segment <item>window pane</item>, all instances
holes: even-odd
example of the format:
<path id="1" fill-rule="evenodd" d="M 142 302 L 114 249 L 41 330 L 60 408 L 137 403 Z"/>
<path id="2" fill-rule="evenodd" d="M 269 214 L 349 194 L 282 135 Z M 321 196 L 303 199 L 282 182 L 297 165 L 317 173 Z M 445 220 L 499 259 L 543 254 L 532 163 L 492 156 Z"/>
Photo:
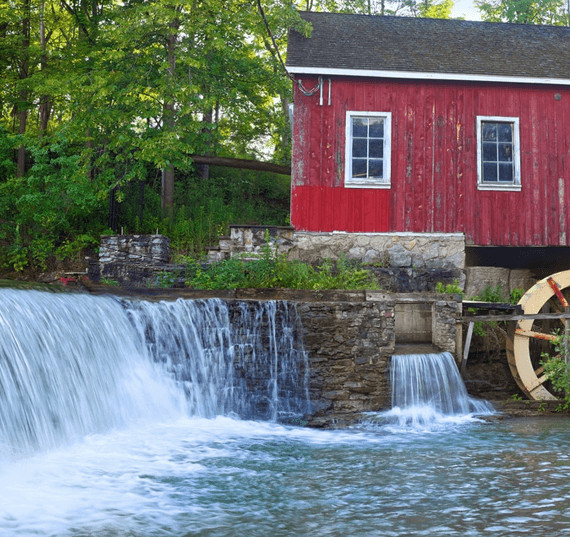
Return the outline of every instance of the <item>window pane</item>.
<path id="1" fill-rule="evenodd" d="M 369 143 L 369 158 L 383 158 L 383 140 L 379 139 L 371 139 Z"/>
<path id="2" fill-rule="evenodd" d="M 367 159 L 352 159 L 352 178 L 367 178 Z"/>
<path id="3" fill-rule="evenodd" d="M 490 181 L 491 182 L 496 182 L 497 180 L 497 165 L 494 163 L 487 163 L 483 164 L 483 180 L 486 182 Z"/>
<path id="4" fill-rule="evenodd" d="M 499 181 L 506 182 L 512 182 L 513 180 L 513 168 L 512 164 L 506 164 L 500 163 L 499 166 Z"/>
<path id="5" fill-rule="evenodd" d="M 498 160 L 502 162 L 512 162 L 512 144 L 508 143 L 500 143 L 499 146 L 499 158 Z"/>
<path id="6" fill-rule="evenodd" d="M 502 142 L 513 142 L 512 131 L 512 125 L 507 123 L 497 123 L 498 131 L 498 140 Z"/>
<path id="7" fill-rule="evenodd" d="M 371 118 L 369 121 L 369 136 L 372 138 L 384 138 L 384 120 L 379 118 Z"/>
<path id="8" fill-rule="evenodd" d="M 483 143 L 483 161 L 489 162 L 489 161 L 493 162 L 497 162 L 497 144 L 490 142 L 492 143 L 486 142 L 488 143 Z"/>
<path id="9" fill-rule="evenodd" d="M 482 122 L 482 139 L 485 141 L 497 141 L 497 123 L 488 123 Z"/>
<path id="10" fill-rule="evenodd" d="M 353 139 L 353 157 L 358 158 L 367 158 L 367 139 Z"/>
<path id="11" fill-rule="evenodd" d="M 365 118 L 353 118 L 352 121 L 353 128 L 352 133 L 353 137 L 367 137 L 368 133 L 368 120 Z"/>
<path id="12" fill-rule="evenodd" d="M 383 176 L 383 161 L 381 160 L 370 160 L 369 163 L 369 177 L 378 178 L 382 178 Z"/>

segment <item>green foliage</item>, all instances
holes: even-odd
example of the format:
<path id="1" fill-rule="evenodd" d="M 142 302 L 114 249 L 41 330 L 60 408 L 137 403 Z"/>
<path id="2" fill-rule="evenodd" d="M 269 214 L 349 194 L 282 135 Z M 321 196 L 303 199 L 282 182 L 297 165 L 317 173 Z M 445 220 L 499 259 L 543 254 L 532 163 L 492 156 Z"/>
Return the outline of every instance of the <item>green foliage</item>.
<path id="1" fill-rule="evenodd" d="M 80 155 L 62 132 L 45 143 L 41 140 L 28 146 L 34 163 L 25 177 L 12 176 L 0 184 L 0 214 L 4 215 L 0 223 L 0 265 L 20 271 L 29 265 L 43 269 L 48 257 L 55 254 L 64 257 L 74 256 L 83 248 L 96 244 L 102 228 L 95 223 L 104 219 L 106 204 L 89 179 Z"/>
<path id="2" fill-rule="evenodd" d="M 259 258 L 253 261 L 235 257 L 205 267 L 193 259 L 188 260 L 186 271 L 186 285 L 193 288 L 206 289 L 265 288 L 285 288 L 318 290 L 331 289 L 379 289 L 378 285 L 371 273 L 344 259 L 340 259 L 335 263 L 326 259 L 317 267 L 297 261 L 288 261 L 284 255 L 275 255 L 270 244 L 266 243 Z"/>
<path id="3" fill-rule="evenodd" d="M 161 271 L 156 274 L 156 278 L 151 287 L 166 288 L 171 288 L 177 286 L 181 279 L 181 271 Z"/>
<path id="4" fill-rule="evenodd" d="M 512 304 L 517 304 L 521 299 L 524 295 L 526 291 L 524 289 L 520 288 L 515 288 L 511 290 L 509 297 L 509 302 Z"/>
<path id="5" fill-rule="evenodd" d="M 565 335 L 563 332 L 559 331 L 554 334 L 556 338 L 550 342 L 554 348 L 555 356 L 551 356 L 547 353 L 542 353 L 542 359 L 541 364 L 544 369 L 544 373 L 549 381 L 551 382 L 553 391 L 560 395 L 562 399 L 557 409 L 559 411 L 565 411 L 570 409 L 570 336 Z"/>
<path id="6" fill-rule="evenodd" d="M 5 181 L 10 177 L 14 175 L 16 171 L 16 166 L 13 158 L 14 146 L 14 141 L 7 130 L 0 126 L 0 183 Z"/>
<path id="7" fill-rule="evenodd" d="M 172 234 L 174 247 L 198 255 L 229 222 L 285 223 L 288 192 L 282 196 L 283 180 L 273 177 L 251 180 L 248 173 L 229 172 L 199 182 L 191 156 L 198 153 L 288 162 L 290 155 L 290 126 L 285 112 L 292 97 L 291 85 L 267 39 L 267 31 L 254 5 L 238 0 L 217 1 L 151 0 L 137 1 L 11 3 L 11 9 L 0 9 L 0 215 L 0 265 L 17 269 L 44 266 L 47 255 L 75 255 L 81 244 L 91 244 L 106 225 L 109 194 L 123 204 L 119 226 L 129 231 Z M 310 31 L 290 2 L 276 0 L 267 11 L 267 18 L 283 51 L 289 28 L 294 27 L 306 34 Z M 174 168 L 176 179 L 175 209 L 162 212 L 161 202 L 161 171 Z M 145 209 L 141 219 L 137 205 L 128 201 L 128 193 L 142 182 L 145 186 Z M 16 152 L 25 147 L 26 165 L 16 173 Z M 38 29 L 45 28 L 42 40 Z"/>
<path id="8" fill-rule="evenodd" d="M 229 234 L 229 224 L 287 225 L 289 206 L 290 179 L 281 175 L 217 167 L 211 167 L 209 179 L 201 179 L 195 173 L 180 174 L 177 179 L 175 195 L 175 207 L 171 217 L 164 219 L 160 216 L 160 182 L 154 186 L 147 181 L 143 184 L 144 192 L 143 197 L 144 201 L 142 222 L 140 217 L 141 207 L 140 183 L 135 181 L 121 188 L 120 226 L 126 232 L 152 234 L 158 231 L 170 238 L 173 250 L 184 256 L 201 257 L 206 249 L 217 241 L 219 236 Z"/>
<path id="9" fill-rule="evenodd" d="M 445 284 L 442 282 L 437 282 L 435 290 L 436 290 L 436 293 L 457 294 L 464 294 L 456 278 L 452 284 Z"/>
<path id="10" fill-rule="evenodd" d="M 492 302 L 501 303 L 507 301 L 503 293 L 502 286 L 499 284 L 494 288 L 489 285 L 485 287 L 483 291 L 478 295 L 471 297 L 471 300 L 487 302 Z"/>
<path id="11" fill-rule="evenodd" d="M 438 2 L 422 2 L 418 3 L 417 8 L 420 17 L 429 18 L 450 19 L 454 4 L 453 0 L 442 0 Z"/>
<path id="12" fill-rule="evenodd" d="M 299 9 L 311 11 L 320 11 L 352 13 L 357 13 L 371 15 L 393 15 L 451 19 L 451 13 L 454 4 L 453 0 L 305 0 L 301 2 L 297 2 Z"/>
<path id="13" fill-rule="evenodd" d="M 566 12 L 564 0 L 475 0 L 475 5 L 481 14 L 482 20 L 490 22 L 507 22 L 525 24 L 535 24 L 564 25 L 568 24 L 568 13 Z"/>

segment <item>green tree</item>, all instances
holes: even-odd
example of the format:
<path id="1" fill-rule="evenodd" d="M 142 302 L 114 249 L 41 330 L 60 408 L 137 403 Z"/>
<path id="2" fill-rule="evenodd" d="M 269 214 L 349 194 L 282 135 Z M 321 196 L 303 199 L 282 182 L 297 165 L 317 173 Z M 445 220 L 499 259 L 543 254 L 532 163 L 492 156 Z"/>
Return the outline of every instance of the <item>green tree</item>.
<path id="1" fill-rule="evenodd" d="M 481 15 L 483 20 L 490 22 L 506 22 L 530 24 L 567 25 L 569 21 L 568 14 L 564 0 L 475 0 L 475 4 Z"/>
<path id="2" fill-rule="evenodd" d="M 192 155 L 210 153 L 222 156 L 287 160 L 290 142 L 285 113 L 292 86 L 283 72 L 256 5 L 234 0 L 129 0 L 121 3 L 114 0 L 10 0 L 0 3 L 0 81 L 0 185 L 3 197 L 0 215 L 0 249 L 10 250 L 9 264 L 38 263 L 44 255 L 85 231 L 85 221 L 91 219 L 94 234 L 104 226 L 102 208 L 108 195 L 122 197 L 121 187 L 133 181 L 154 181 L 158 172 L 164 178 L 163 205 L 170 209 L 174 203 L 173 180 L 193 173 Z M 303 26 L 290 1 L 274 2 L 266 16 L 282 48 L 290 25 Z"/>
<path id="3" fill-rule="evenodd" d="M 317 11 L 351 13 L 373 15 L 390 15 L 409 16 L 427 18 L 440 18 L 447 19 L 451 18 L 451 14 L 454 4 L 454 0 L 357 0 L 353 1 L 347 0 L 305 0 L 298 3 L 299 9 L 303 9 L 309 11 Z"/>

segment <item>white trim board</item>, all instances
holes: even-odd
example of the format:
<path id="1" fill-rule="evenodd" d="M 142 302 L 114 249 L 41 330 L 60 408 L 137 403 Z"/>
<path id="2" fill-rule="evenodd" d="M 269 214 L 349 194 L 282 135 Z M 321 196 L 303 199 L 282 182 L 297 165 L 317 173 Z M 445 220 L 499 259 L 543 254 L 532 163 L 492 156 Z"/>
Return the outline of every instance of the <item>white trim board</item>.
<path id="1" fill-rule="evenodd" d="M 514 76 L 481 75 L 475 74 L 441 73 L 385 70 L 345 69 L 313 67 L 297 67 L 287 66 L 287 70 L 292 74 L 334 76 L 347 76 L 381 78 L 420 79 L 433 80 L 467 81 L 478 81 L 510 83 L 531 84 L 559 85 L 566 86 L 570 85 L 570 79 L 545 78 Z"/>

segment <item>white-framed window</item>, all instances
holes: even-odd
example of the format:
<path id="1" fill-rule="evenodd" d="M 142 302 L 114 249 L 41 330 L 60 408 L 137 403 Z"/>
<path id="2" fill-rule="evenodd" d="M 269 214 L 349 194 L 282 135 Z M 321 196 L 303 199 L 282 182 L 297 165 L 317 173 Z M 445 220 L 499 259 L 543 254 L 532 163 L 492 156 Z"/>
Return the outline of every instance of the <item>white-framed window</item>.
<path id="1" fill-rule="evenodd" d="M 477 152 L 478 190 L 521 190 L 520 155 L 519 118 L 492 116 L 477 116 Z"/>
<path id="2" fill-rule="evenodd" d="M 390 188 L 391 174 L 391 112 L 369 112 L 347 111 L 346 116 L 345 181 L 345 187 L 358 188 Z"/>

